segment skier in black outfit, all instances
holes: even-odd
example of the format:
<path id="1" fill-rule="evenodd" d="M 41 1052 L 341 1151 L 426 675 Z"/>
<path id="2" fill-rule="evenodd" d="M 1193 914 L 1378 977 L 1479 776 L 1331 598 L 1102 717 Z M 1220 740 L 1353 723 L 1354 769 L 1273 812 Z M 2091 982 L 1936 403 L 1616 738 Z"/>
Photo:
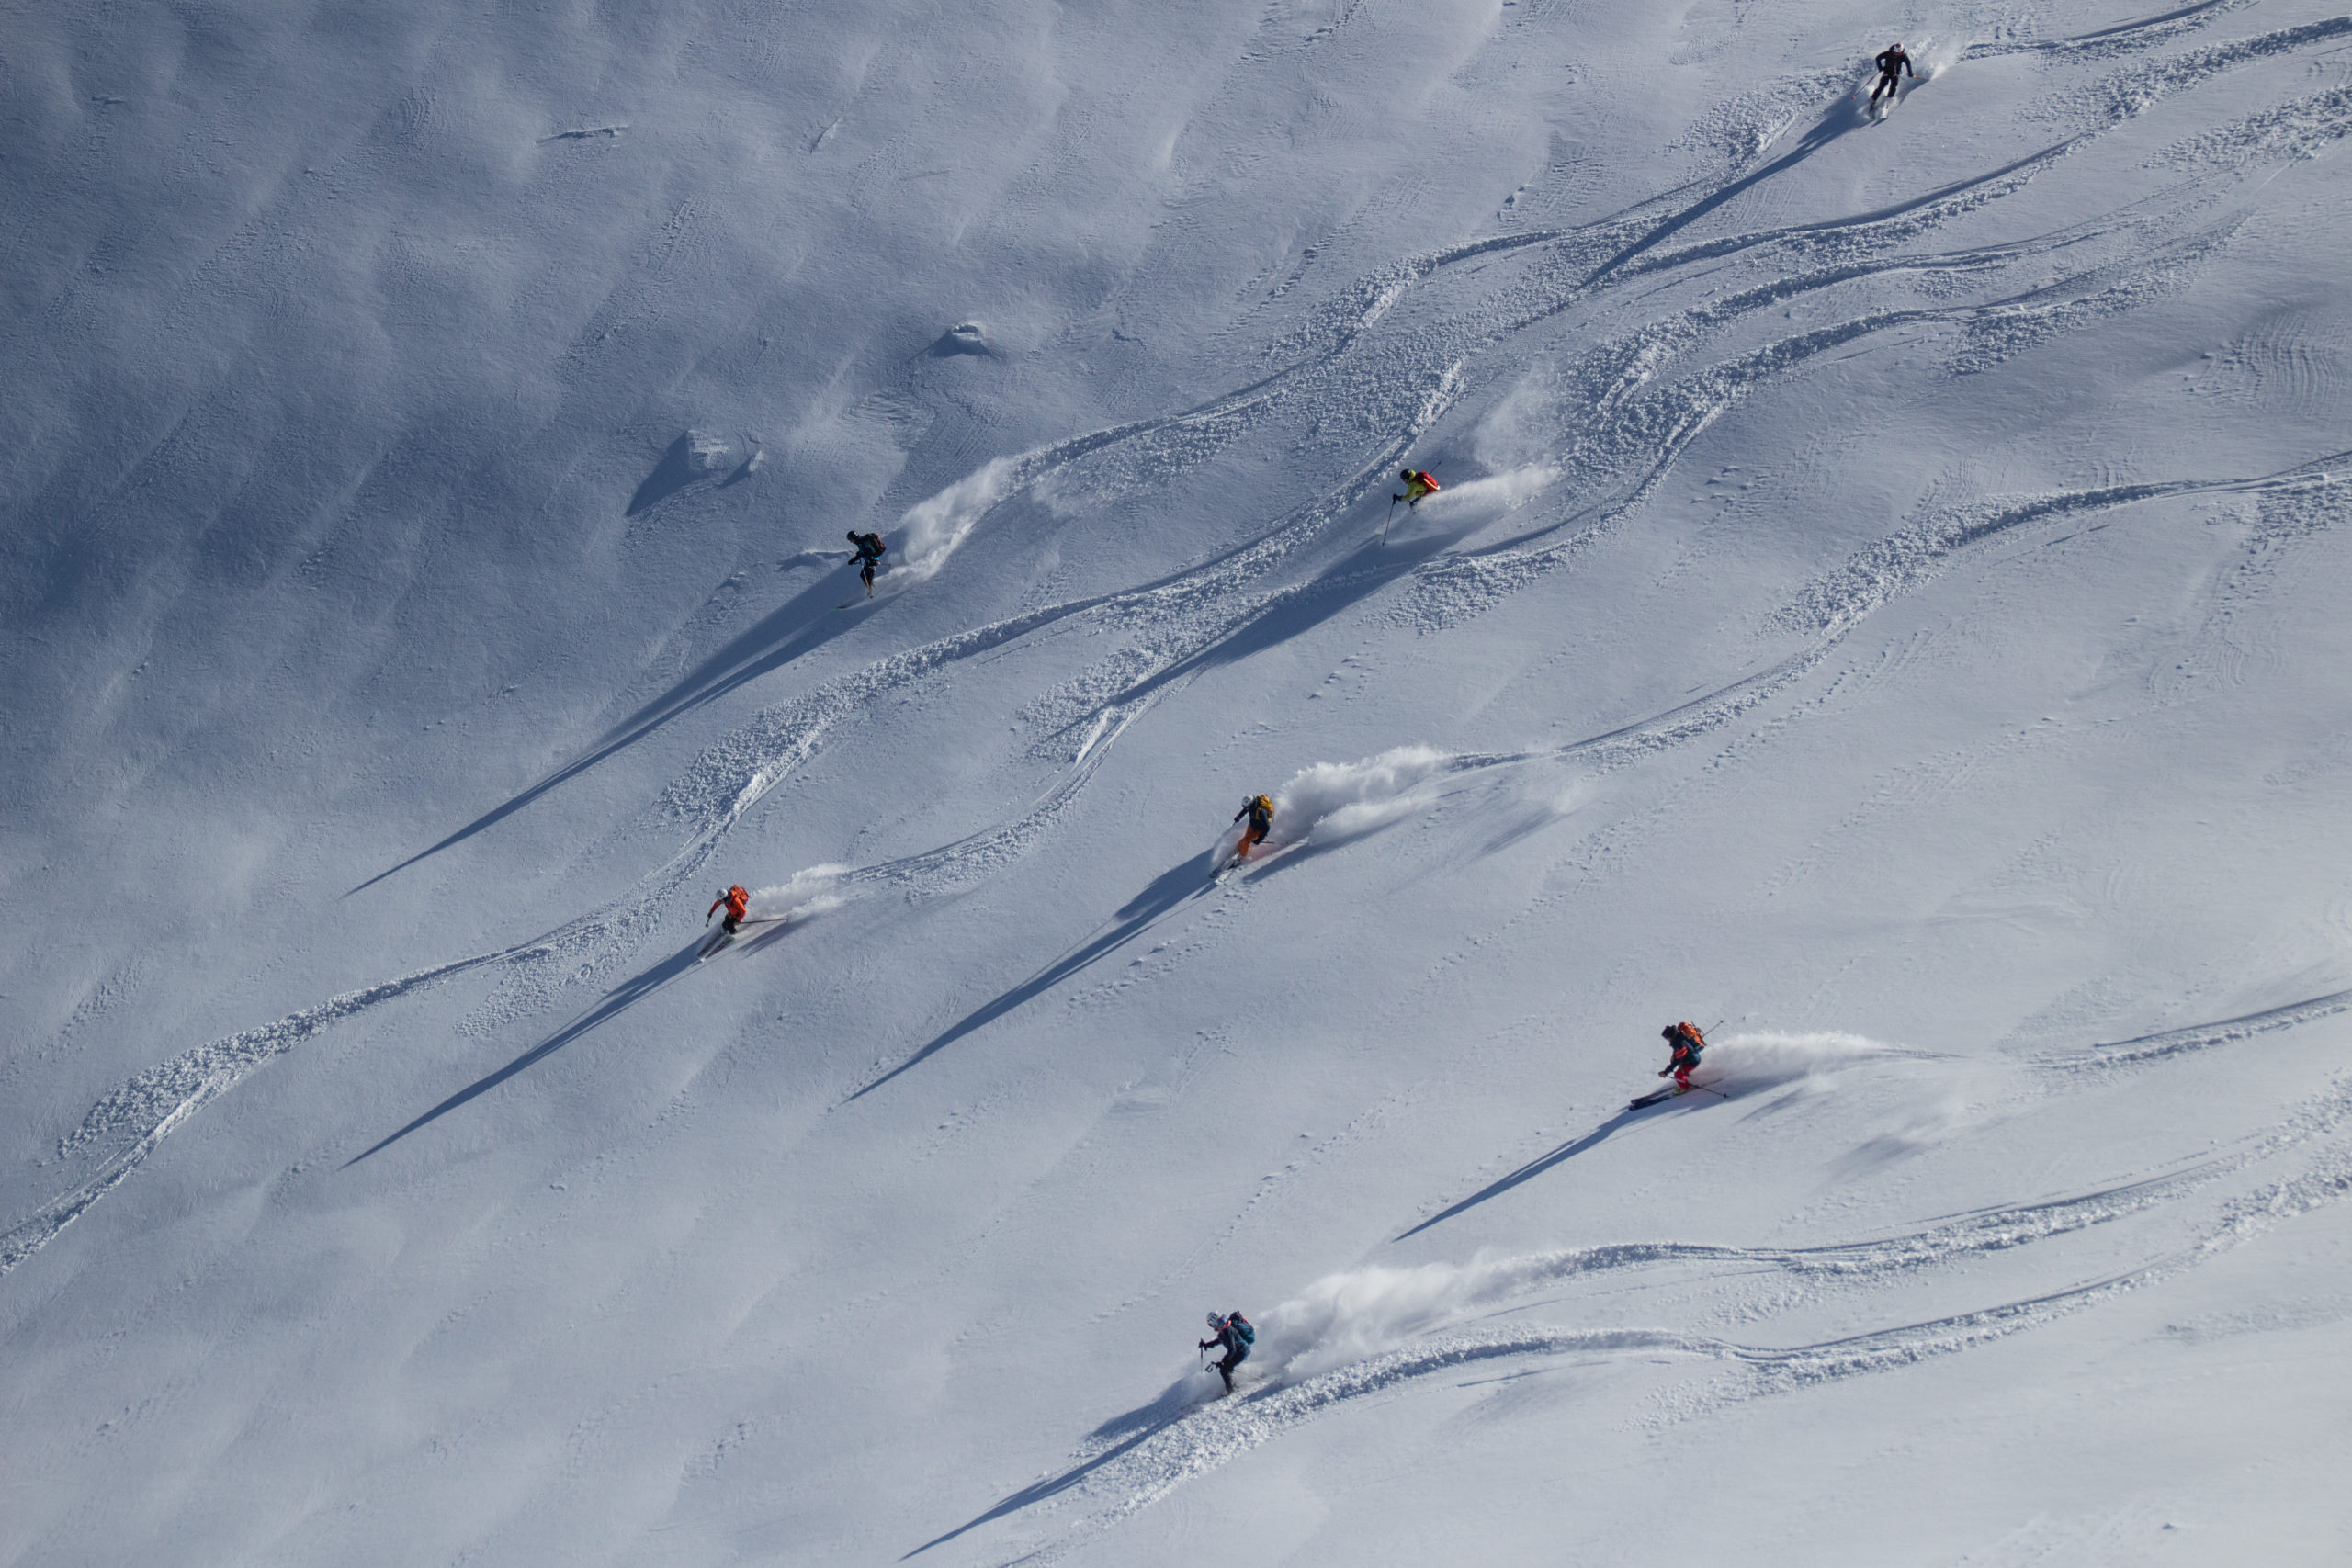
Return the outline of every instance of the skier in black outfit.
<path id="1" fill-rule="evenodd" d="M 846 536 L 856 548 L 855 561 L 862 563 L 861 579 L 869 596 L 872 592 L 877 567 L 887 549 L 887 545 L 877 533 L 860 534 L 851 529 Z"/>
<path id="2" fill-rule="evenodd" d="M 1874 58 L 1881 75 L 1870 96 L 1870 106 L 1874 111 L 1883 92 L 1893 100 L 1899 96 L 1900 77 L 1907 73 L 1914 81 L 1919 80 L 1902 44 L 1898 41 Z"/>
<path id="3" fill-rule="evenodd" d="M 1211 1311 L 1206 1320 L 1213 1332 L 1213 1337 L 1199 1342 L 1199 1348 L 1207 1349 L 1213 1347 L 1223 1347 L 1226 1353 L 1216 1367 L 1227 1393 L 1232 1392 L 1234 1385 L 1233 1371 L 1249 1355 L 1256 1332 L 1238 1309 L 1222 1316 Z"/>

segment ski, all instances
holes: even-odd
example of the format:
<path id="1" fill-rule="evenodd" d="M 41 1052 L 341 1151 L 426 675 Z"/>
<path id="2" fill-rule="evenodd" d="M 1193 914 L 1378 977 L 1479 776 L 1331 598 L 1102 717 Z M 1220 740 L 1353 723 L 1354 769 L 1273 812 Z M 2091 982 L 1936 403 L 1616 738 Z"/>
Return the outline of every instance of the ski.
<path id="1" fill-rule="evenodd" d="M 1687 1092 L 1703 1092 L 1727 1100 L 1730 1097 L 1725 1091 L 1694 1083 L 1685 1087 L 1671 1086 L 1646 1093 L 1628 1101 L 1627 1110 L 1644 1108 Z"/>
<path id="2" fill-rule="evenodd" d="M 716 939 L 707 942 L 698 953 L 697 962 L 706 961 L 718 952 L 730 945 L 750 927 L 775 923 L 785 923 L 789 917 L 771 917 L 756 919 L 747 919 L 740 922 L 735 931 L 719 932 Z"/>
<path id="3" fill-rule="evenodd" d="M 877 579 L 876 587 L 879 591 L 870 590 L 863 595 L 834 607 L 836 613 L 845 612 L 858 607 L 863 604 L 867 605 L 888 600 L 903 590 L 904 584 L 892 585 L 889 581 L 890 574 L 885 574 Z"/>
<path id="4" fill-rule="evenodd" d="M 1211 886 L 1221 886 L 1232 880 L 1242 873 L 1262 865 L 1276 858 L 1290 846 L 1283 846 L 1283 850 L 1268 851 L 1250 857 L 1230 857 L 1212 872 L 1209 879 Z"/>

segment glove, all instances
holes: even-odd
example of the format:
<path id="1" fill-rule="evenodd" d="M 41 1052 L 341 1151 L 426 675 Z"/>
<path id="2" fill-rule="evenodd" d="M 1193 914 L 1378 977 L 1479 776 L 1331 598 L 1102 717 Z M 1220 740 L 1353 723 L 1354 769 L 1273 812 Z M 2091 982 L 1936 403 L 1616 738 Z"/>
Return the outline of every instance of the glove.
<path id="1" fill-rule="evenodd" d="M 1670 1076 L 1672 1069 L 1670 1066 L 1668 1068 L 1661 1069 L 1657 1076 L 1662 1078 Z"/>

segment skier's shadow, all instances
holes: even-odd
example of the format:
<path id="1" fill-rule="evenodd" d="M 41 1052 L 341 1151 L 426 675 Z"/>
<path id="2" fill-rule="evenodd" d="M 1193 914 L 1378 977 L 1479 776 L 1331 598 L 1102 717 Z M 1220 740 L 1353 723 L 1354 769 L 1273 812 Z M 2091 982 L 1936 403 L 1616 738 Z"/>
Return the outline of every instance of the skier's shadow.
<path id="1" fill-rule="evenodd" d="M 843 590 L 838 572 L 828 572 L 814 584 L 704 661 L 669 691 L 605 733 L 582 754 L 448 836 L 353 887 L 356 894 L 482 831 L 677 717 L 722 696 L 824 645 L 859 624 L 865 605 L 853 599 L 848 613 L 835 616 L 833 601 Z"/>
<path id="2" fill-rule="evenodd" d="M 1566 1142 L 1396 1236 L 1399 1242 L 1481 1204 L 1600 1144 L 1651 1107 L 1628 1108 L 1618 1112 L 1586 1134 Z"/>
<path id="3" fill-rule="evenodd" d="M 346 1162 L 345 1170 L 514 1077 L 619 1015 L 696 964 L 697 948 L 692 945 L 616 987 L 594 1005 L 545 1040 L 509 1063 L 453 1095 Z"/>
<path id="4" fill-rule="evenodd" d="M 897 1066 L 852 1093 L 843 1103 L 856 1100 L 891 1081 L 941 1050 L 1010 1012 L 1101 960 L 1183 903 L 1210 890 L 1211 854 L 1204 852 L 1170 868 L 1118 910 L 1114 924 L 1024 981 L 958 1021 Z"/>
<path id="5" fill-rule="evenodd" d="M 1670 216 L 1636 241 L 1604 262 L 1582 281 L 1588 287 L 1763 182 L 1805 160 L 1830 142 L 1868 121 L 1855 107 L 1850 90 L 1830 106 L 1788 152 Z"/>
<path id="6" fill-rule="evenodd" d="M 1122 1437 L 1114 1446 L 1057 1475 L 1045 1478 L 1012 1495 L 977 1517 L 902 1555 L 902 1562 L 980 1526 L 1006 1517 L 1064 1493 L 1106 1464 L 1125 1455 L 1181 1420 L 1187 1411 L 1180 1382 L 1150 1404 L 1104 1423 L 1091 1435 L 1097 1438 Z"/>
<path id="7" fill-rule="evenodd" d="M 1367 544 L 1351 551 L 1295 592 L 1275 596 L 1248 619 L 1193 653 L 1152 674 L 1106 700 L 1104 707 L 1129 703 L 1199 673 L 1239 662 L 1308 632 L 1373 595 L 1455 542 L 1462 529 L 1438 531 L 1385 545 Z"/>

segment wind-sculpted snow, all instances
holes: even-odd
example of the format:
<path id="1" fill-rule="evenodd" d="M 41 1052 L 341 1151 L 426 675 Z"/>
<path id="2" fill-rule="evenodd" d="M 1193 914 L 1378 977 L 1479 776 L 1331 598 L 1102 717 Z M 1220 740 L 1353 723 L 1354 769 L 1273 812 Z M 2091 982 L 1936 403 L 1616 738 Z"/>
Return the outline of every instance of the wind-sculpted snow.
<path id="1" fill-rule="evenodd" d="M 2027 243 L 1926 257 L 1883 256 L 1889 247 L 2001 199 L 2078 144 L 2072 141 L 1887 210 L 1726 237 L 1640 256 L 1616 273 L 1663 273 L 1752 251 L 1882 255 L 1758 286 L 1666 317 L 1615 350 L 1621 365 L 1606 387 L 1561 416 L 1578 434 L 1569 469 L 1537 464 L 1499 488 L 1476 477 L 1430 502 L 1428 520 L 1408 519 L 1399 539 L 1484 527 L 1552 488 L 1566 492 L 1567 516 L 1524 531 L 1524 539 L 1580 521 L 1569 543 L 1536 555 L 1448 555 L 1416 568 L 1411 599 L 1387 615 L 1438 629 L 1559 568 L 1650 498 L 1686 446 L 1750 389 L 1862 337 L 1938 321 L 1964 329 L 1956 367 L 1979 371 L 2049 337 L 2163 297 L 2229 232 L 2177 239 L 2159 219 L 2141 256 L 1987 304 L 1879 312 L 1798 335 L 1739 359 L 1656 387 L 1665 366 L 1711 334 L 1804 293 L 1876 278 L 2000 271 L 2100 232 L 2123 232 L 2130 210 Z M 1266 597 L 1248 591 L 1333 523 L 1453 401 L 1465 359 L 1498 353 L 1548 317 L 1618 286 L 1593 278 L 1563 286 L 1539 259 L 1532 299 L 1495 323 L 1489 300 L 1442 352 L 1452 355 L 1420 408 L 1339 496 L 1304 510 L 1242 550 L 1148 587 L 1057 604 L 891 660 L 759 719 L 670 792 L 673 805 L 722 789 L 718 823 L 729 823 L 816 751 L 839 712 L 939 668 L 1081 614 L 1134 629 L 1170 623 L 1182 630 L 1157 657 L 1136 649 L 1090 685 L 1131 691 L 1319 589 L 1308 583 Z M 934 575 L 996 504 L 1043 480 L 1066 504 L 1108 481 L 1118 492 L 1173 481 L 1213 452 L 1344 378 L 1353 403 L 1373 390 L 1351 364 L 1384 315 L 1408 292 L 1465 263 L 1501 255 L 1603 253 L 1644 220 L 1630 213 L 1572 231 L 1496 237 L 1403 262 L 1331 302 L 1332 324 L 1267 351 L 1284 369 L 1182 413 L 1090 433 L 1013 458 L 995 458 L 908 511 L 898 525 L 903 560 L 884 576 L 911 584 Z M 2216 46 L 2117 78 L 2136 116 L 2165 94 L 2245 62 L 2336 36 L 2352 19 L 2339 18 Z M 1734 165 L 1758 155 L 1771 130 L 1736 154 Z M 1384 381 L 1413 362 L 1378 365 Z"/>
<path id="2" fill-rule="evenodd" d="M 1617 367 L 1561 416 L 1578 434 L 1566 471 L 1544 464 L 1441 493 L 1396 533 L 1400 541 L 1486 526 L 1554 490 L 1566 492 L 1567 516 L 1521 531 L 1522 541 L 1575 523 L 1570 541 L 1532 554 L 1517 547 L 1447 555 L 1412 568 L 1408 594 L 1385 615 L 1438 630 L 1563 567 L 1649 499 L 1684 449 L 1737 400 L 1861 338 L 1925 325 L 1960 328 L 1956 366 L 1977 371 L 2053 335 L 2163 297 L 2228 236 L 2227 229 L 2179 242 L 2159 222 L 2141 254 L 1991 302 L 1879 311 L 1810 331 L 1679 378 L 1662 378 L 1664 367 L 1708 337 L 1803 294 L 1902 276 L 1994 274 L 2099 235 L 2129 236 L 2129 212 L 2027 242 L 1928 256 L 1848 262 L 1673 312 L 1611 351 Z M 1078 615 L 1137 635 L 1169 628 L 1113 659 L 1067 696 L 1118 698 L 1144 691 L 1289 606 L 1342 589 L 1340 581 L 1302 583 L 1267 595 L 1250 591 L 1387 478 L 1390 461 L 1457 398 L 1464 356 L 1489 354 L 1593 289 L 1538 286 L 1540 299 L 1498 328 L 1485 307 L 1395 442 L 1363 464 L 1342 491 L 1303 510 L 1242 549 L 1146 587 L 1049 606 L 888 660 L 819 694 L 769 711 L 708 753 L 671 794 L 672 803 L 722 828 L 812 755 L 834 725 L 877 695 Z M 1148 421 L 1043 449 L 1014 468 L 997 460 L 909 513 L 910 534 L 954 543 L 1010 489 L 1054 472 L 1057 487 L 1085 483 L 1075 467 L 1101 453 L 1122 487 L 1158 481 L 1183 466 L 1137 465 L 1140 456 L 1172 439 L 1183 463 L 1198 459 L 1194 433 L 1242 410 L 1262 421 L 1279 405 L 1307 398 L 1350 357 L 1400 291 L 1438 276 L 1459 261 L 1593 241 L 1593 236 L 1529 235 L 1431 256 L 1377 286 L 1341 332 L 1316 339 L 1310 355 L 1276 378 L 1169 421 Z M 1736 251 L 1792 244 L 1815 253 L 1832 243 L 1885 248 L 2012 192 L 2066 146 L 2037 153 L 1984 182 L 1967 184 L 1894 211 L 1714 242 L 1645 261 L 1646 271 L 1713 260 Z M 1065 705 L 1063 723 L 1097 716 Z"/>
<path id="3" fill-rule="evenodd" d="M 1396 532 L 1399 542 L 1483 528 L 1554 491 L 1563 492 L 1567 514 L 1521 529 L 1515 543 L 1444 555 L 1409 567 L 1407 590 L 1382 615 L 1433 631 L 1452 626 L 1571 562 L 1648 501 L 1687 446 L 1738 400 L 1860 339 L 1917 327 L 1958 328 L 1957 367 L 1978 371 L 2049 337 L 2163 297 L 2228 237 L 2227 228 L 2181 242 L 2159 220 L 2141 254 L 1993 301 L 1874 312 L 1805 332 L 1675 378 L 1665 369 L 1707 339 L 1804 294 L 1904 276 L 1996 274 L 2098 236 L 2131 234 L 2129 212 L 2025 242 L 1927 256 L 1856 261 L 1766 283 L 1668 314 L 1603 354 L 1610 367 L 1560 415 L 1578 434 L 1566 468 L 1544 463 L 1444 491 Z M 1295 606 L 1351 591 L 1348 578 L 1314 581 L 1267 592 L 1253 589 L 1387 479 L 1393 459 L 1458 398 L 1464 357 L 1491 354 L 1593 289 L 1535 281 L 1539 299 L 1498 327 L 1484 306 L 1467 339 L 1457 338 L 1396 439 L 1361 466 L 1341 491 L 1306 506 L 1242 548 L 1147 586 L 1049 605 L 893 657 L 766 713 L 705 754 L 669 794 L 670 804 L 717 834 L 815 754 L 835 726 L 879 695 L 1074 618 L 1118 628 L 1130 646 L 1030 715 L 1063 724 L 1097 722 L 1112 705 L 1134 700 Z M 1586 234 L 1522 236 L 1430 256 L 1382 283 L 1347 315 L 1348 330 L 1319 337 L 1281 375 L 1167 421 L 1147 421 L 1062 443 L 1012 464 L 997 459 L 909 513 L 909 535 L 935 542 L 912 555 L 942 559 L 996 501 L 1050 473 L 1057 487 L 1088 484 L 1080 470 L 1091 458 L 1124 489 L 1182 471 L 1138 460 L 1171 439 L 1184 463 L 1197 459 L 1196 433 L 1244 410 L 1254 422 L 1311 395 L 1347 362 L 1398 294 L 1476 256 L 1540 254 L 1550 244 L 1594 242 Z M 2014 190 L 2065 146 L 2037 153 L 1990 179 L 1933 196 L 1894 212 L 1768 231 L 1645 260 L 1649 270 L 1715 260 L 1734 251 L 1792 243 L 1815 253 L 1834 241 L 1883 249 Z M 1555 529 L 1574 527 L 1568 541 L 1530 552 L 1524 545 Z"/>
<path id="4" fill-rule="evenodd" d="M 199 1560 L 868 1559 L 902 1551 L 1021 1560 L 1189 1561 L 1211 1527 L 1302 1563 L 1354 1561 L 1408 1513 L 1476 1558 L 1511 1508 L 1556 1507 L 1594 1562 L 1705 1560 L 1695 1517 L 1611 1498 L 1650 1435 L 1707 1471 L 1719 1517 L 1881 1534 L 1820 1561 L 2000 1556 L 1968 1521 L 1884 1528 L 1926 1472 L 1954 1467 L 1952 1516 L 2076 1509 L 2103 1530 L 2130 1495 L 2241 1526 L 2308 1476 L 2217 1470 L 2170 1424 L 2209 1409 L 2325 1466 L 2324 1310 L 2273 1295 L 2341 1296 L 2323 1227 L 2248 1247 L 2352 1193 L 2338 897 L 2316 844 L 2341 816 L 2345 372 L 2335 235 L 2352 21 L 2327 0 L 1987 9 L 1903 20 L 1926 78 L 1883 123 L 1862 110 L 1868 39 L 1772 0 L 1704 9 L 1212 4 L 888 15 L 824 5 L 707 28 L 628 3 L 521 22 L 426 4 L 386 104 L 352 81 L 358 140 L 206 118 L 210 102 L 297 103 L 307 61 L 254 34 L 270 94 L 213 79 L 187 28 L 148 28 L 138 70 L 82 45 L 40 56 L 12 217 L 67 192 L 5 259 L 38 307 L 1 330 L 41 394 L 12 402 L 26 648 L 69 673 L 22 709 L 12 818 L 11 900 L 76 866 L 155 896 L 217 882 L 137 939 L 24 916 L 0 1010 L 52 1034 L 0 1058 L 33 1152 L 0 1242 L 5 1276 L 114 1191 L 125 1201 L 9 1284 L 17 1485 L 0 1559 L 169 1550 Z M 272 986 L 327 999 L 191 1048 L 174 1018 L 240 1018 L 239 909 L 282 935 L 363 872 L 446 857 L 271 949 Z M 1635 1109 L 1667 1016 L 1838 1020 L 1871 1033 L 1716 1027 L 1693 1093 Z M 427 1085 L 387 1112 L 325 1103 L 321 1047 L 345 1021 Z M 256 1146 L 161 1144 L 266 1066 L 284 1117 Z M 2276 1348 L 2113 1379 L 2140 1342 L 2236 1314 Z M 1235 1395 L 1177 1359 L 1205 1307 L 1242 1305 L 1261 1331 Z M 1904 1442 L 1782 1491 L 1745 1473 L 1933 1406 Z M 1275 824 L 1251 865 L 1212 878 L 1239 795 L 1268 790 Z M 1575 1456 L 1539 1505 L 1487 1483 L 1504 1450 Z M 433 964 L 435 934 L 511 916 L 531 941 Z M 479 795 L 503 802 L 422 852 L 379 835 Z M 1281 1439 L 1226 1491 L 1134 1528 L 1152 1502 Z M 707 946 L 717 881 L 757 887 L 739 941 Z M 870 603 L 842 566 L 844 526 L 890 544 Z M 153 177 L 156 192 L 77 228 L 72 202 Z M 1419 507 L 1390 502 L 1400 465 L 1443 479 Z M 205 656 L 220 625 L 275 652 Z M 399 977 L 346 987 L 349 951 Z"/>
<path id="5" fill-rule="evenodd" d="M 1461 396 L 1464 365 L 1506 350 L 1534 325 L 1634 278 L 1781 248 L 1854 257 L 1679 309 L 1600 351 L 1563 421 L 1578 433 L 1567 455 L 1455 482 L 1396 531 L 1398 540 L 1475 532 L 1550 502 L 1566 510 L 1505 543 L 1412 564 L 1384 617 L 1441 631 L 1563 567 L 1639 511 L 1690 443 L 1737 400 L 1860 339 L 1923 327 L 1962 330 L 1961 368 L 1980 368 L 2029 344 L 2159 296 L 2227 239 L 2230 229 L 2157 242 L 2106 265 L 1990 302 L 1874 310 L 1798 333 L 1678 376 L 1669 369 L 1710 338 L 1796 298 L 1909 276 L 1995 276 L 2098 234 L 2129 237 L 2128 213 L 2033 240 L 1931 255 L 1864 258 L 2008 196 L 2075 144 L 2066 143 L 1891 210 L 1658 248 L 1585 282 L 1581 262 L 1661 230 L 1639 210 L 1570 231 L 1497 237 L 1404 262 L 1331 300 L 1327 322 L 1267 351 L 1284 369 L 1180 414 L 1124 424 L 986 464 L 909 510 L 899 523 L 900 573 L 916 581 L 936 575 L 991 510 L 1027 485 L 1079 483 L 1090 461 L 1122 487 L 1159 483 L 1344 374 L 1363 394 L 1362 375 L 1349 366 L 1406 295 L 1473 261 L 1531 259 L 1525 281 L 1481 302 L 1459 329 L 1402 360 L 1374 356 L 1375 377 L 1403 376 L 1396 396 L 1415 405 L 1392 441 L 1363 460 L 1341 490 L 1302 508 L 1243 547 L 1157 582 L 1050 605 L 907 650 L 768 711 L 704 753 L 666 795 L 691 832 L 679 854 L 619 907 L 581 917 L 515 959 L 506 993 L 470 1027 L 495 1028 L 548 1004 L 556 990 L 612 973 L 751 808 L 877 698 L 1073 618 L 1119 629 L 1132 646 L 1033 712 L 1088 726 L 1078 752 L 1091 772 L 1162 683 L 1287 607 L 1348 590 L 1346 578 L 1268 591 L 1256 587 L 1385 481 L 1396 458 Z M 1893 536 L 1786 613 L 1815 636 L 1812 649 L 1670 714 L 1552 752 L 1598 768 L 1621 764 L 1706 733 L 1783 691 L 1872 609 L 1927 581 L 1936 561 L 2016 527 L 2080 510 L 2279 480 L 2124 485 L 2010 507 L 1963 509 Z M 1351 781 L 1302 775 L 1275 828 L 1275 845 L 1338 842 L 1417 809 L 1423 799 L 1380 767 Z M 2219 45 L 2123 73 L 2107 88 L 2120 121 L 2219 73 L 2352 32 L 2352 18 L 2335 18 Z M 1019 825 L 845 882 L 953 874 L 956 886 L 1021 852 L 1045 825 L 1033 815 Z M 121 1123 L 160 1127 L 230 1088 L 250 1065 L 217 1079 L 196 1052 L 125 1088 L 125 1102 L 173 1107 Z M 2333 134 L 2332 97 L 2324 94 L 2246 122 L 2252 139 Z M 337 1001 L 220 1048 L 256 1061 L 339 1016 Z M 1737 164 L 1758 157 L 1787 119 L 1785 107 L 1724 144 Z M 1458 760 L 1456 767 L 1510 764 L 1528 755 Z M 2131 35 L 2133 49 L 2174 36 L 2169 28 Z M 171 1092 L 189 1074 L 212 1087 L 198 1095 Z M 1410 750 L 1412 768 L 1419 784 L 1438 764 Z M 1558 528 L 1573 530 L 1565 543 L 1526 547 Z M 2202 27 L 2209 7 L 2174 18 Z"/>

